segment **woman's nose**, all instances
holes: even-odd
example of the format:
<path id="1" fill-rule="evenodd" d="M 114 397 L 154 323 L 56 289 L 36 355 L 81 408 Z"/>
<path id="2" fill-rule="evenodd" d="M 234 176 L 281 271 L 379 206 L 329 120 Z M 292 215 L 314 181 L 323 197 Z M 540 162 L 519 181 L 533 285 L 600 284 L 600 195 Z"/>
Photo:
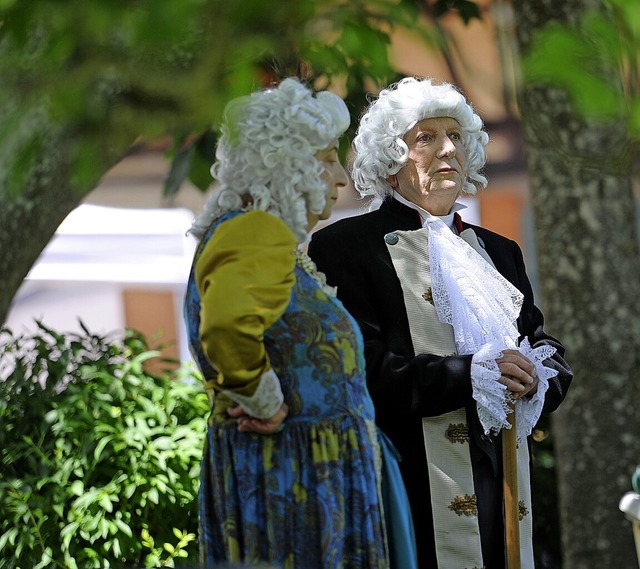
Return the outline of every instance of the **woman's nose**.
<path id="1" fill-rule="evenodd" d="M 444 136 L 441 146 L 440 151 L 440 156 L 444 156 L 451 157 L 455 155 L 456 149 L 455 145 L 451 139 L 448 136 Z"/>
<path id="2" fill-rule="evenodd" d="M 349 181 L 347 173 L 345 169 L 342 164 L 338 163 L 337 171 L 335 178 L 337 187 L 343 187 L 348 185 Z"/>

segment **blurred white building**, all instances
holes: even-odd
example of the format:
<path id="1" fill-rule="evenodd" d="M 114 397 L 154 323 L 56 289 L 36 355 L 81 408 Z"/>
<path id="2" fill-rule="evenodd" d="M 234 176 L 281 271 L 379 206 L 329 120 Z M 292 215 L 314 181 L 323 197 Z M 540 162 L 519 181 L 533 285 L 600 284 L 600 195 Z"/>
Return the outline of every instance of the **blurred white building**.
<path id="1" fill-rule="evenodd" d="M 136 329 L 149 338 L 153 347 L 163 346 L 164 355 L 184 361 L 190 359 L 182 315 L 182 302 L 196 244 L 195 239 L 186 235 L 195 213 L 188 208 L 128 208 L 83 204 L 66 218 L 26 279 L 14 300 L 6 325 L 17 333 L 33 330 L 37 319 L 59 332 L 80 332 L 79 320 L 94 333 L 119 333 L 127 327 Z M 360 214 L 363 210 L 346 189 L 332 218 L 318 227 L 342 217 Z M 464 220 L 476 223 L 480 220 L 477 201 L 470 198 L 463 213 Z"/>
<path id="2" fill-rule="evenodd" d="M 36 318 L 60 332 L 80 331 L 79 319 L 93 332 L 102 334 L 122 331 L 126 327 L 135 328 L 153 339 L 153 346 L 166 344 L 164 354 L 184 360 L 188 359 L 182 315 L 182 300 L 196 241 L 186 234 L 194 214 L 185 208 L 147 209 L 110 207 L 84 204 L 72 212 L 60 226 L 54 237 L 30 272 L 14 300 L 6 325 L 17 333 L 34 329 Z"/>

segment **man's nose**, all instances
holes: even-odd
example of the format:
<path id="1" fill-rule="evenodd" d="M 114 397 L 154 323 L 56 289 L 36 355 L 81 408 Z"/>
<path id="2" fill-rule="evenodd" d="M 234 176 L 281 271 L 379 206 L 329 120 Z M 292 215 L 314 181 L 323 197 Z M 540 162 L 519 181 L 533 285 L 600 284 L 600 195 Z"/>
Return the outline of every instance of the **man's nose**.
<path id="1" fill-rule="evenodd" d="M 443 138 L 440 149 L 439 156 L 446 156 L 451 157 L 455 154 L 456 148 L 453 142 L 446 134 Z"/>

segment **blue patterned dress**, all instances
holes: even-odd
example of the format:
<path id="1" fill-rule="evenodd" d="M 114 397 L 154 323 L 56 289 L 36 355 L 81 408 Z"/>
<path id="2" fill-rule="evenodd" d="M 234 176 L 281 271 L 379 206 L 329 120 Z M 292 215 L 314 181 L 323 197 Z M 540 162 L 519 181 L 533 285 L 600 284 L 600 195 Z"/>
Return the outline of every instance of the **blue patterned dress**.
<path id="1" fill-rule="evenodd" d="M 362 338 L 356 323 L 335 297 L 327 295 L 312 276 L 296 262 L 294 270 L 295 280 L 286 312 L 265 331 L 264 342 L 272 367 L 280 379 L 285 400 L 290 410 L 282 432 L 268 436 L 238 431 L 236 421 L 214 411 L 210 418 L 204 458 L 201 471 L 200 510 L 200 538 L 201 562 L 206 568 L 225 562 L 265 562 L 282 569 L 387 568 L 388 559 L 380 494 L 380 454 L 374 423 L 374 410 L 365 382 Z M 206 380 L 214 380 L 216 373 L 204 354 L 199 340 L 200 298 L 192 269 L 186 296 L 185 313 L 191 350 Z M 241 213 L 234 212 L 221 217 L 204 236 L 194 260 L 194 268 L 202 250 L 219 225 Z"/>

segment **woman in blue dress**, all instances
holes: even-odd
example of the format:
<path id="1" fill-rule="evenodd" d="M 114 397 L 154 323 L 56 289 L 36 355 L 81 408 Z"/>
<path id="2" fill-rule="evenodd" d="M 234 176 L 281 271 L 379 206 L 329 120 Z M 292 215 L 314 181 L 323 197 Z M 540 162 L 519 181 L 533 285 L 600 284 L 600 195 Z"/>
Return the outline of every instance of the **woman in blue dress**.
<path id="1" fill-rule="evenodd" d="M 327 91 L 316 94 L 292 77 L 273 87 L 233 101 L 225 109 L 225 122 L 212 169 L 217 188 L 190 230 L 199 239 L 184 306 L 191 350 L 213 399 L 202 469 L 199 511 L 201 562 L 206 568 L 224 562 L 267 563 L 282 569 L 385 568 L 402 563 L 403 569 L 412 567 L 412 529 L 401 481 L 381 472 L 398 467 L 385 438 L 376 432 L 373 406 L 365 383 L 362 339 L 358 327 L 299 246 L 317 222 L 328 218 L 340 191 L 349 181 L 338 157 L 338 140 L 349 125 L 349 115 L 343 100 Z M 396 504 L 399 498 L 402 528 L 390 546 L 386 535 L 397 527 Z M 382 484 L 390 494 L 386 513 L 382 504 Z"/>

